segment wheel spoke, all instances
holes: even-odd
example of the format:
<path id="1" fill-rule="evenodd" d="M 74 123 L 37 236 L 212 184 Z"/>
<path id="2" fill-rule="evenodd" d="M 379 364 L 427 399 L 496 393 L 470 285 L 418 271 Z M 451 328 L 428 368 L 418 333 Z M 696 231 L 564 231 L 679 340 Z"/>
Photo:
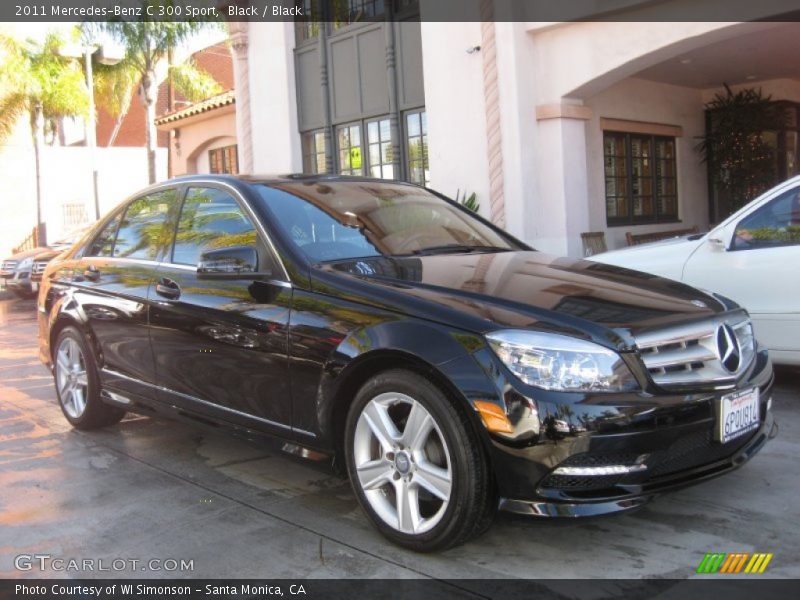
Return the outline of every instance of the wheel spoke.
<path id="1" fill-rule="evenodd" d="M 404 479 L 400 479 L 395 486 L 396 492 L 396 505 L 398 521 L 398 528 L 405 533 L 415 533 L 419 527 L 421 520 L 419 508 L 418 491 L 418 487 L 410 485 Z"/>
<path id="2" fill-rule="evenodd" d="M 76 417 L 82 414 L 85 408 L 85 397 L 82 389 L 78 387 L 74 388 L 72 393 L 73 401 L 73 406 L 75 407 Z"/>
<path id="3" fill-rule="evenodd" d="M 362 487 L 365 491 L 379 488 L 392 481 L 392 475 L 393 471 L 390 462 L 382 458 L 381 459 L 370 461 L 356 467 L 360 483 Z"/>
<path id="4" fill-rule="evenodd" d="M 414 451 L 421 451 L 429 434 L 433 428 L 433 419 L 424 407 L 419 402 L 414 401 L 408 416 L 401 440 L 404 446 Z"/>
<path id="5" fill-rule="evenodd" d="M 65 350 L 59 350 L 57 354 L 57 366 L 63 371 L 68 372 L 70 369 L 69 359 Z"/>
<path id="6" fill-rule="evenodd" d="M 71 383 L 68 377 L 64 375 L 59 375 L 59 380 L 58 384 L 59 388 L 59 393 L 63 398 L 71 389 Z"/>
<path id="7" fill-rule="evenodd" d="M 415 474 L 414 480 L 418 485 L 443 501 L 448 501 L 451 493 L 451 479 L 449 471 L 439 467 L 427 461 L 422 461 L 417 464 L 417 470 Z"/>
<path id="8" fill-rule="evenodd" d="M 392 449 L 394 441 L 400 438 L 400 435 L 391 419 L 385 406 L 375 402 L 370 402 L 363 411 L 362 416 L 366 421 L 374 435 L 385 452 Z"/>
<path id="9" fill-rule="evenodd" d="M 84 371 L 79 371 L 75 373 L 76 377 L 76 384 L 79 386 L 84 387 L 88 386 L 88 378 L 87 373 L 84 369 Z"/>
<path id="10" fill-rule="evenodd" d="M 74 389 L 70 386 L 62 396 L 62 401 L 65 409 L 69 415 L 74 417 L 76 415 L 75 400 L 74 393 Z"/>
<path id="11" fill-rule="evenodd" d="M 68 339 L 67 346 L 67 354 L 71 370 L 74 369 L 77 362 L 76 352 L 77 350 L 77 345 L 72 339 Z"/>

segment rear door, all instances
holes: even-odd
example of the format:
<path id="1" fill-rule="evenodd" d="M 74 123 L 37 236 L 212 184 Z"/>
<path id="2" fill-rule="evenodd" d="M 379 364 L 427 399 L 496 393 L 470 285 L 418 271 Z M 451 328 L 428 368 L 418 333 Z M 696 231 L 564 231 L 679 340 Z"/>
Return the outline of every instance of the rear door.
<path id="1" fill-rule="evenodd" d="M 85 250 L 83 257 L 75 263 L 72 278 L 75 299 L 85 314 L 87 324 L 92 332 L 100 363 L 104 388 L 125 394 L 131 392 L 147 397 L 154 396 L 155 372 L 148 329 L 148 291 L 155 275 L 157 264 L 171 240 L 172 226 L 170 222 L 179 206 L 179 189 L 167 188 L 136 198 L 111 218 Z"/>
<path id="2" fill-rule="evenodd" d="M 280 434 L 290 431 L 292 410 L 288 381 L 288 344 L 287 331 L 292 295 L 292 289 L 240 196 L 232 189 L 212 184 L 189 185 L 179 216 L 173 247 L 156 274 L 156 282 L 149 290 L 151 333 L 158 382 L 166 402 L 192 410 L 211 414 L 215 417 Z M 257 273 L 243 274 L 237 278 L 214 280 L 199 277 L 196 268 L 202 253 L 229 247 L 255 247 L 258 255 Z"/>

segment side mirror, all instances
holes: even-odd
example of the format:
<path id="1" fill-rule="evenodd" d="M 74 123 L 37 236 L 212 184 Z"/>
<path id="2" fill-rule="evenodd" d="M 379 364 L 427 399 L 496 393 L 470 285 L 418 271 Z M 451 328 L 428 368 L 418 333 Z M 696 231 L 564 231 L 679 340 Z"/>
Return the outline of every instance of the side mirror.
<path id="1" fill-rule="evenodd" d="M 249 246 L 239 246 L 207 251 L 201 255 L 197 268 L 198 279 L 244 279 L 249 274 L 257 273 L 258 259 L 256 248 Z"/>
<path id="2" fill-rule="evenodd" d="M 718 227 L 714 229 L 706 236 L 706 241 L 714 251 L 727 251 L 731 235 L 731 229 L 729 225 L 728 227 Z"/>

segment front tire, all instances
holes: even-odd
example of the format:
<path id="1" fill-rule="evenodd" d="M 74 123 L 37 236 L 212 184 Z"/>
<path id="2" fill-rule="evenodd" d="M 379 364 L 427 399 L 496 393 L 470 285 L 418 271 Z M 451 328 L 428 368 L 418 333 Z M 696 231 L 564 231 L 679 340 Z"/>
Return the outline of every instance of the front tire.
<path id="1" fill-rule="evenodd" d="M 33 299 L 37 297 L 37 293 L 30 290 L 27 291 L 23 289 L 12 288 L 11 290 L 14 295 L 19 298 L 24 300 Z"/>
<path id="2" fill-rule="evenodd" d="M 54 376 L 57 395 L 62 412 L 67 420 L 77 429 L 86 430 L 96 429 L 117 423 L 124 417 L 125 411 L 104 403 L 100 397 L 100 380 L 95 357 L 83 336 L 76 328 L 70 326 L 64 328 L 60 333 L 55 344 L 54 361 Z"/>
<path id="3" fill-rule="evenodd" d="M 496 505 L 488 463 L 480 441 L 467 415 L 433 383 L 413 372 L 399 369 L 377 374 L 363 386 L 349 409 L 345 434 L 345 450 L 348 473 L 360 504 L 376 528 L 394 543 L 416 551 L 427 552 L 441 550 L 461 543 L 485 529 L 491 521 Z"/>

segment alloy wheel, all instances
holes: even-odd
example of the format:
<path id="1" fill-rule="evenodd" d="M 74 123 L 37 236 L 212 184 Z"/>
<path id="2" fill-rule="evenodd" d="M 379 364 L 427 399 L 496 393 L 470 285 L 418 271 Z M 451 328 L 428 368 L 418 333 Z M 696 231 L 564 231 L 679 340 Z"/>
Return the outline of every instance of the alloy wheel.
<path id="1" fill-rule="evenodd" d="M 73 338 L 65 337 L 57 349 L 55 366 L 56 374 L 56 382 L 60 399 L 66 413 L 74 419 L 79 419 L 83 414 L 86 408 L 88 395 L 88 378 L 85 359 L 79 344 Z"/>
<path id="2" fill-rule="evenodd" d="M 387 525 L 402 533 L 416 535 L 430 530 L 440 522 L 450 501 L 453 482 L 453 469 L 449 451 L 443 435 L 433 416 L 420 402 L 405 394 L 391 392 L 379 394 L 365 405 L 358 419 L 353 440 L 353 454 L 358 481 L 370 506 Z"/>

